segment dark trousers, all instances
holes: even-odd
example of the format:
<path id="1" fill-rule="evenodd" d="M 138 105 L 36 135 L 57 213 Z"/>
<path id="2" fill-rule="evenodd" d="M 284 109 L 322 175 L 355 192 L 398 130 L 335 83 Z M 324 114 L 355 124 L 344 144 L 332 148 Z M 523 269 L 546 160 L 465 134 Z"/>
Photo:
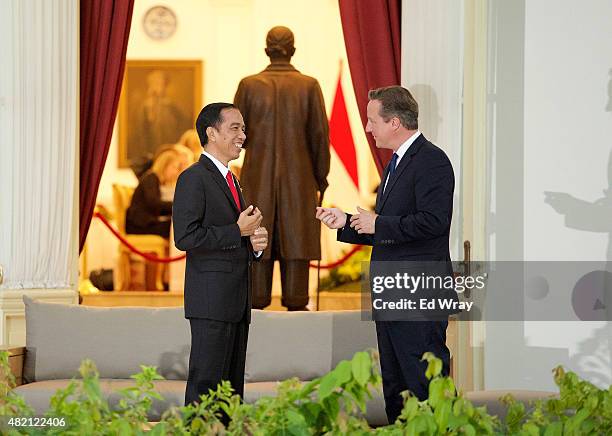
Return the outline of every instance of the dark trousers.
<path id="1" fill-rule="evenodd" d="M 290 309 L 295 308 L 302 308 L 308 304 L 309 298 L 308 294 L 309 260 L 285 260 L 281 259 L 280 262 L 282 293 L 282 305 Z M 252 277 L 253 295 L 253 308 L 258 309 L 263 309 L 268 306 L 271 302 L 272 281 L 274 264 L 274 260 L 264 260 L 253 263 Z"/>
<path id="2" fill-rule="evenodd" d="M 194 318 L 189 319 L 191 327 L 192 342 L 189 363 L 189 370 L 185 396 L 185 404 L 199 403 L 201 394 L 207 394 L 209 389 L 216 390 L 218 384 L 223 380 L 230 381 L 234 391 L 242 397 L 244 392 L 244 380 L 246 353 L 249 326 L 246 315 L 240 322 L 236 323 Z"/>
<path id="3" fill-rule="evenodd" d="M 378 321 L 376 327 L 385 402 L 385 408 L 389 423 L 394 423 L 403 408 L 403 400 L 400 393 L 409 389 L 421 402 L 428 397 L 429 380 L 424 376 L 427 366 L 427 361 L 421 361 L 422 355 L 426 352 L 431 352 L 443 361 L 442 375 L 447 376 L 450 370 L 450 352 L 446 345 L 446 335 L 447 321 L 392 321 L 388 322 Z"/>

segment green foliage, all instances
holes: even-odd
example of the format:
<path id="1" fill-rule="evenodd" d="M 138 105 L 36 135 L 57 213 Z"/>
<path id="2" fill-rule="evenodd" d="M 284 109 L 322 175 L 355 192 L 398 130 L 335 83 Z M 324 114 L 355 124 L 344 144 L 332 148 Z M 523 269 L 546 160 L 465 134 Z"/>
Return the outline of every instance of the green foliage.
<path id="1" fill-rule="evenodd" d="M 328 276 L 321 278 L 319 286 L 320 290 L 332 290 L 346 284 L 358 282 L 362 276 L 362 262 L 370 260 L 372 247 L 370 246 L 363 246 L 361 249 L 348 258 L 345 262 L 338 266 L 329 270 Z M 357 292 L 361 291 L 357 285 Z"/>
<path id="2" fill-rule="evenodd" d="M 5 418 L 24 416 L 30 416 L 33 414 L 33 410 L 26 404 L 24 399 L 13 392 L 16 382 L 15 378 L 10 370 L 9 361 L 9 355 L 7 351 L 2 351 L 0 354 L 0 417 L 7 417 Z M 14 434 L 20 434 L 15 431 L 3 431 L 3 434 L 13 435 Z"/>
<path id="3" fill-rule="evenodd" d="M 62 428 L 20 428 L 18 433 L 14 428 L 2 428 L 3 434 L 130 435 L 150 434 L 155 436 L 172 435 L 262 435 L 295 436 L 316 434 L 337 435 L 353 434 L 406 435 L 496 435 L 501 434 L 554 436 L 559 435 L 612 434 L 612 388 L 602 390 L 559 367 L 554 370 L 554 378 L 561 392 L 558 397 L 537 401 L 529 411 L 509 395 L 501 398 L 508 406 L 508 414 L 503 422 L 487 413 L 485 407 L 476 407 L 457 390 L 451 378 L 441 376 L 442 362 L 429 352 L 422 357 L 429 363 L 425 374 L 430 380 L 428 401 L 420 401 L 408 392 L 404 393 L 405 402 L 400 416 L 395 423 L 374 429 L 370 428 L 365 420 L 366 402 L 380 386 L 381 378 L 376 369 L 376 354 L 371 352 L 359 352 L 349 361 L 342 361 L 328 374 L 304 384 L 295 378 L 279 382 L 277 397 L 263 397 L 252 404 L 245 404 L 234 394 L 229 382 L 224 382 L 214 391 L 202 396 L 200 404 L 170 409 L 163 414 L 159 423 L 147 423 L 147 413 L 154 400 L 163 398 L 154 390 L 154 381 L 162 379 L 153 367 L 141 366 L 142 371 L 133 377 L 135 386 L 122 390 L 118 407 L 113 411 L 101 393 L 99 377 L 93 362 L 85 360 L 80 367 L 81 380 L 74 380 L 64 389 L 58 390 L 51 399 L 47 417 L 64 417 L 67 426 Z M 0 374 L 7 374 L 0 383 L 0 415 L 6 418 L 33 416 L 33 412 L 12 389 L 14 381 L 8 370 L 8 355 L 4 351 L 0 356 Z M 228 426 L 224 425 L 225 417 L 232 417 Z"/>
<path id="4" fill-rule="evenodd" d="M 484 407 L 474 407 L 470 401 L 464 398 L 462 393 L 457 393 L 454 382 L 450 377 L 441 377 L 442 362 L 431 353 L 425 353 L 423 357 L 428 363 L 426 375 L 430 380 L 428 400 L 421 402 L 409 392 L 404 393 L 405 402 L 401 414 L 395 423 L 377 430 L 377 433 L 384 435 L 397 435 L 401 434 L 412 435 L 467 435 L 496 434 L 500 424 L 498 419 L 487 414 Z"/>
<path id="5" fill-rule="evenodd" d="M 600 389 L 588 382 L 580 379 L 575 373 L 566 371 L 560 366 L 552 370 L 555 382 L 559 388 L 559 397 L 536 401 L 533 410 L 527 414 L 523 405 L 515 400 L 511 395 L 506 395 L 503 400 L 508 407 L 508 417 L 506 421 L 504 430 L 509 433 L 520 435 L 532 435 L 536 434 L 548 436 L 565 435 L 607 435 L 612 434 L 612 385 L 606 390 Z"/>

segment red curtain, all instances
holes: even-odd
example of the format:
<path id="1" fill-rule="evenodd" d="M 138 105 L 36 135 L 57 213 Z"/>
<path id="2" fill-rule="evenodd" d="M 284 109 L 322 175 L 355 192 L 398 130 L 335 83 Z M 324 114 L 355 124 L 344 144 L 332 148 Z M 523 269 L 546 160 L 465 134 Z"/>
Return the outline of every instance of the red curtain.
<path id="1" fill-rule="evenodd" d="M 79 208 L 79 252 L 82 250 L 91 221 L 99 185 L 109 148 L 119 100 L 124 71 L 127 46 L 133 10 L 134 0 L 81 0 L 80 5 L 80 179 Z"/>
<path id="2" fill-rule="evenodd" d="M 364 128 L 367 122 L 366 108 L 368 101 L 367 93 L 371 89 L 392 85 L 399 85 L 401 78 L 401 53 L 400 49 L 401 31 L 401 0 L 339 0 L 340 13 L 348 59 L 357 103 Z M 378 170 L 380 175 L 393 152 L 389 150 L 377 149 L 371 135 L 366 134 Z"/>

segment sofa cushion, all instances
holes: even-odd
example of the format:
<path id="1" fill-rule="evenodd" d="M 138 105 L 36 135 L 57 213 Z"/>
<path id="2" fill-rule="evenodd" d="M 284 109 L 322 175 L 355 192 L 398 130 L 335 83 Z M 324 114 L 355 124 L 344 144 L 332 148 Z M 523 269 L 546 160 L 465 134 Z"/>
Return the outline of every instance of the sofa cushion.
<path id="1" fill-rule="evenodd" d="M 372 349 L 377 351 L 377 340 L 375 322 L 362 319 L 362 311 L 358 310 L 352 310 L 348 311 L 333 311 L 332 338 L 332 358 L 331 367 L 334 368 L 342 360 L 350 360 L 356 352 Z"/>
<path id="2" fill-rule="evenodd" d="M 297 377 L 301 380 L 310 380 L 323 375 L 331 369 L 333 312 L 280 312 L 253 310 L 247 350 L 245 377 L 245 382 L 274 381 L 282 380 L 293 377 Z"/>
<path id="3" fill-rule="evenodd" d="M 57 379 L 68 379 L 78 375 L 78 369 L 83 359 L 93 359 L 102 378 L 127 378 L 140 371 L 140 365 L 156 365 L 159 373 L 167 379 L 176 380 L 186 380 L 187 376 L 190 345 L 190 328 L 181 308 L 163 308 L 123 307 L 103 308 L 40 302 L 24 296 L 26 323 L 26 345 L 27 351 L 24 377 L 28 382 Z"/>
<path id="4" fill-rule="evenodd" d="M 387 425 L 387 419 L 385 411 L 384 400 L 381 390 L 379 389 L 373 392 L 372 398 L 366 402 L 366 421 L 372 426 L 380 426 Z M 247 403 L 254 403 L 260 398 L 266 396 L 271 397 L 275 396 L 278 388 L 279 382 L 254 382 L 245 384 L 244 397 L 244 401 Z"/>
<path id="5" fill-rule="evenodd" d="M 27 404 L 33 408 L 36 415 L 42 415 L 48 410 L 51 396 L 59 389 L 66 388 L 71 380 L 67 379 L 58 379 L 31 383 L 15 388 L 15 392 L 24 398 Z M 180 406 L 184 405 L 185 392 L 185 381 L 175 380 L 163 380 L 159 381 L 154 381 L 155 389 L 164 398 L 163 401 L 154 399 L 148 417 L 149 421 L 159 421 L 163 412 L 173 406 Z M 133 380 L 115 379 L 100 379 L 101 395 L 108 400 L 109 405 L 113 411 L 117 409 L 121 396 L 118 391 L 135 385 Z"/>
<path id="6" fill-rule="evenodd" d="M 495 415 L 502 419 L 506 418 L 507 408 L 499 399 L 506 394 L 511 394 L 516 400 L 523 403 L 526 407 L 527 411 L 531 410 L 530 406 L 537 400 L 550 398 L 559 395 L 553 392 L 523 390 L 484 390 L 480 391 L 470 391 L 465 393 L 465 397 L 471 401 L 476 407 L 486 406 L 487 412 L 491 415 Z"/>
<path id="7" fill-rule="evenodd" d="M 279 383 L 277 380 L 273 382 L 258 382 L 246 383 L 244 389 L 244 401 L 250 404 L 256 402 L 260 398 L 265 396 L 270 397 L 275 396 L 276 394 Z"/>
<path id="8" fill-rule="evenodd" d="M 382 388 L 380 388 L 375 392 L 373 393 L 372 398 L 366 401 L 366 411 L 365 418 L 369 425 L 375 427 L 384 426 L 388 424 L 388 420 L 386 415 L 384 398 L 382 392 Z"/>

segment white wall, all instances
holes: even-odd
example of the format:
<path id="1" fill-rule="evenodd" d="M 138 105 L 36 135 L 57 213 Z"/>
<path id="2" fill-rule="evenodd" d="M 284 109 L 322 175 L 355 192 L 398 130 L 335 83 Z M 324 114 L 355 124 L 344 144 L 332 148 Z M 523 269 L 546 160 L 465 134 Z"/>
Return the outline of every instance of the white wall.
<path id="1" fill-rule="evenodd" d="M 402 85 L 409 89 L 419 104 L 419 128 L 428 139 L 446 152 L 453 165 L 456 183 L 454 197 L 454 208 L 450 243 L 451 255 L 454 260 L 462 260 L 461 166 L 462 146 L 463 34 L 463 2 L 451 0 L 407 0 L 402 3 Z"/>
<path id="2" fill-rule="evenodd" d="M 177 31 L 170 39 L 160 42 L 149 39 L 142 29 L 142 19 L 147 9 L 161 3 L 155 0 L 139 0 L 135 4 L 127 55 L 127 59 L 198 59 L 203 61 L 203 105 L 215 101 L 232 101 L 239 81 L 242 77 L 259 72 L 266 67 L 269 61 L 264 52 L 266 32 L 275 25 L 285 25 L 293 30 L 297 50 L 292 62 L 301 72 L 317 78 L 322 88 L 329 117 L 337 81 L 340 58 L 344 64 L 342 81 L 358 154 L 361 195 L 351 189 L 350 179 L 332 151 L 332 171 L 328 178 L 330 185 L 325 197 L 327 202 L 352 210 L 357 204 L 368 206 L 369 194 L 379 181 L 365 137 L 355 102 L 345 50 L 337 1 L 333 0 L 292 1 L 272 0 L 179 0 L 165 3 L 175 11 L 178 22 Z M 116 243 L 99 221 L 93 220 L 88 239 L 88 270 L 102 267 L 113 268 L 115 263 Z M 137 181 L 129 169 L 119 169 L 117 165 L 118 153 L 116 128 L 98 194 L 98 202 L 112 208 L 112 182 L 135 185 Z M 348 246 L 334 242 L 336 235 L 323 229 L 323 243 L 324 255 L 333 261 Z"/>
<path id="3" fill-rule="evenodd" d="M 525 260 L 612 261 L 610 246 L 612 215 L 612 115 L 609 73 L 612 69 L 612 2 L 597 0 L 580 4 L 570 1 L 542 0 L 526 4 L 525 81 Z M 569 322 L 565 323 L 533 323 L 525 325 L 525 337 L 529 344 L 568 350 L 570 368 L 606 387 L 612 383 L 612 324 L 598 322 Z M 559 192 L 557 210 L 543 200 L 543 191 Z M 594 365 L 603 355 L 603 366 Z M 603 232 L 601 222 L 607 223 Z"/>
<path id="4" fill-rule="evenodd" d="M 526 222 L 525 243 L 526 260 L 612 260 L 612 252 L 608 251 L 610 225 L 605 232 L 595 230 L 599 214 L 605 213 L 611 221 L 610 209 L 586 210 L 591 205 L 605 197 L 604 190 L 612 188 L 612 177 L 609 166 L 612 149 L 612 109 L 606 109 L 612 96 L 608 90 L 612 65 L 612 3 L 606 0 L 595 0 L 579 4 L 572 1 L 537 0 L 526 3 L 525 82 L 525 218 Z M 544 191 L 553 191 L 573 196 L 561 200 L 567 213 L 559 213 L 544 201 Z M 572 224 L 586 211 L 589 215 L 578 231 Z"/>
<path id="5" fill-rule="evenodd" d="M 499 134 L 491 134 L 497 140 L 496 153 L 504 152 L 523 162 L 492 160 L 497 176 L 493 181 L 494 204 L 506 203 L 516 207 L 494 219 L 497 244 L 491 246 L 491 257 L 532 261 L 598 261 L 609 270 L 612 259 L 610 240 L 612 233 L 612 103 L 611 77 L 612 59 L 612 2 L 600 0 L 579 3 L 569 0 L 531 0 L 515 3 L 512 8 L 492 0 L 499 13 L 491 16 L 494 38 L 490 39 L 495 57 L 500 61 L 491 70 L 491 98 L 498 106 L 492 115 L 492 129 L 501 129 L 518 138 L 514 143 L 505 142 Z M 561 364 L 601 386 L 612 384 L 612 326 L 605 322 L 584 322 L 575 317 L 573 322 L 531 322 L 487 323 L 487 337 L 485 353 L 485 384 L 487 388 L 554 389 L 550 369 Z M 499 113 L 504 103 L 517 109 L 515 116 Z M 499 240 L 509 236 L 516 239 L 514 247 L 500 246 Z M 555 192 L 553 201 L 545 201 L 545 191 Z M 516 169 L 514 175 L 503 168 L 513 164 Z M 507 71 L 514 72 L 520 78 L 504 76 Z M 514 233 L 508 223 L 515 219 Z M 567 283 L 568 296 L 574 283 Z"/>

